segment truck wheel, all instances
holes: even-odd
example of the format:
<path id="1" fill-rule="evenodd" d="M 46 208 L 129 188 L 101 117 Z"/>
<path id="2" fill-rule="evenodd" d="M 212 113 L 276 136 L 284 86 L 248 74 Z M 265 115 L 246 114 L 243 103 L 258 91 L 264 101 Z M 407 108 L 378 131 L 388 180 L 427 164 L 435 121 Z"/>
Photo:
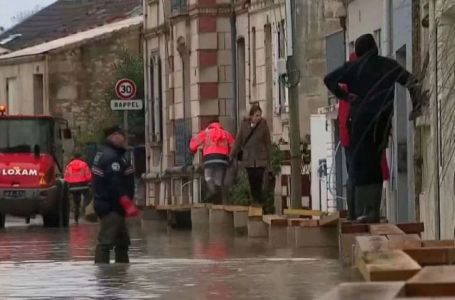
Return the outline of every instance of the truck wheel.
<path id="1" fill-rule="evenodd" d="M 0 229 L 1 229 L 5 228 L 6 218 L 5 214 L 0 213 Z"/>
<path id="2" fill-rule="evenodd" d="M 54 212 L 43 216 L 43 222 L 45 227 L 64 227 L 64 228 L 69 226 L 70 209 L 69 200 L 69 194 L 67 185 L 63 182 L 59 182 L 58 184 L 60 192 L 59 195 L 59 199 L 55 208 Z"/>

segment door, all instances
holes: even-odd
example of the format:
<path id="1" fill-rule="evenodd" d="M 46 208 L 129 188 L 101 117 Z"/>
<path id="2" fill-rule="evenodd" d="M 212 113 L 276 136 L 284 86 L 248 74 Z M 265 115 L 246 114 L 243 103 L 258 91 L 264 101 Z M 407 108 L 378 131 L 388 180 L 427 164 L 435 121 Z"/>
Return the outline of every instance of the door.
<path id="1" fill-rule="evenodd" d="M 17 96 L 17 88 L 16 84 L 17 82 L 16 78 L 7 78 L 6 84 L 7 98 L 7 110 L 8 114 L 17 114 L 19 113 L 18 109 Z"/>
<path id="2" fill-rule="evenodd" d="M 345 208 L 342 199 L 346 197 L 346 192 L 345 188 L 347 179 L 346 158 L 341 147 L 337 146 L 340 140 L 339 135 L 338 126 L 334 126 L 334 142 L 333 149 L 336 149 L 334 156 L 335 156 L 335 184 L 337 207 L 339 210 Z M 343 65 L 346 59 L 345 46 L 345 38 L 343 30 L 326 36 L 326 49 L 327 73 L 332 71 Z M 331 95 L 329 97 L 329 105 L 336 103 L 337 99 Z"/>

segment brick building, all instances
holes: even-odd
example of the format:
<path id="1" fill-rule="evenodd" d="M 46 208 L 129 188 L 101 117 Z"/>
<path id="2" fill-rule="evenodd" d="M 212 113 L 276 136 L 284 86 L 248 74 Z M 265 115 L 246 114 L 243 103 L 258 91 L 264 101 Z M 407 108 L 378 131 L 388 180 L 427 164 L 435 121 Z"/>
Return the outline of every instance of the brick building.
<path id="1" fill-rule="evenodd" d="M 192 158 L 188 152 L 188 141 L 191 136 L 206 126 L 210 119 L 217 117 L 228 130 L 235 133 L 238 125 L 246 114 L 251 103 L 259 102 L 273 134 L 273 141 L 282 143 L 282 150 L 288 149 L 288 91 L 278 78 L 285 71 L 286 51 L 285 0 L 264 1 L 260 0 L 183 0 L 163 1 L 145 0 L 144 5 L 144 45 L 146 93 L 146 117 L 148 164 L 146 178 L 148 183 L 147 196 L 148 205 L 165 204 L 182 204 L 200 201 L 201 183 L 197 169 L 201 157 Z M 340 29 L 339 19 L 343 11 L 342 1 L 329 0 L 325 1 L 298 1 L 300 17 L 298 43 L 302 43 L 301 64 L 303 79 L 300 90 L 301 110 L 301 128 L 302 136 L 309 134 L 309 115 L 316 112 L 318 107 L 327 103 L 327 93 L 323 88 L 322 79 L 325 74 L 325 37 L 329 34 Z M 289 193 L 288 185 L 284 179 L 284 186 L 276 186 L 276 196 L 285 200 Z M 284 165 L 282 175 L 289 174 L 289 167 Z"/>

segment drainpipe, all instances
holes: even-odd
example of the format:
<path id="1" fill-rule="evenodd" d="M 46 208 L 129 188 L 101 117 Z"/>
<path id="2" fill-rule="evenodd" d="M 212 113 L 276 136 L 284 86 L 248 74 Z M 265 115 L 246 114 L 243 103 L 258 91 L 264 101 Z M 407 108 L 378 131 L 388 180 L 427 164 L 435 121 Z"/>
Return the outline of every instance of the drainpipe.
<path id="1" fill-rule="evenodd" d="M 431 118 L 431 132 L 433 139 L 432 145 L 434 161 L 432 166 L 433 170 L 433 178 L 431 182 L 433 183 L 433 195 L 435 203 L 434 202 L 435 236 L 436 239 L 441 239 L 441 224 L 440 220 L 441 216 L 440 205 L 440 189 L 439 166 L 440 159 L 439 144 L 439 122 L 438 113 L 439 109 L 438 104 L 438 64 L 437 57 L 438 53 L 437 48 L 438 44 L 436 16 L 436 5 L 435 0 L 429 0 L 429 23 L 430 39 L 429 44 L 430 70 L 431 78 L 430 76 L 431 96 L 430 104 Z"/>
<path id="2" fill-rule="evenodd" d="M 235 3 L 235 0 L 231 0 L 231 15 L 230 19 L 231 31 L 231 49 L 232 71 L 232 89 L 233 105 L 234 127 L 233 127 L 236 133 L 238 129 L 238 109 L 239 105 L 237 81 L 237 44 L 236 40 L 237 36 L 236 27 Z"/>
<path id="3" fill-rule="evenodd" d="M 252 88 L 251 81 L 252 83 L 251 76 L 251 36 L 250 34 L 251 30 L 249 6 L 248 7 L 247 17 L 248 23 L 248 67 L 248 75 L 249 73 L 248 82 L 248 104 L 252 103 L 251 102 L 251 92 Z"/>
<path id="4" fill-rule="evenodd" d="M 146 156 L 146 173 L 150 173 L 150 163 L 149 159 L 150 155 L 149 150 L 150 146 L 149 135 L 150 137 L 149 128 L 149 118 L 150 114 L 149 107 L 149 96 L 150 91 L 149 87 L 150 81 L 149 79 L 150 75 L 148 71 L 149 70 L 148 47 L 148 42 L 145 34 L 147 26 L 148 18 L 148 13 L 147 6 L 144 0 L 143 7 L 144 16 L 143 21 L 143 35 L 141 32 L 141 36 L 143 41 L 143 65 L 144 71 L 143 69 L 144 75 L 144 108 L 145 120 L 144 124 L 145 128 L 145 134 Z"/>
<path id="5" fill-rule="evenodd" d="M 384 30 L 383 47 L 384 45 L 383 51 L 385 52 L 381 53 L 385 56 L 392 56 L 393 54 L 393 14 L 392 16 L 393 8 L 393 4 L 392 0 L 385 0 L 383 5 L 384 5 Z"/>

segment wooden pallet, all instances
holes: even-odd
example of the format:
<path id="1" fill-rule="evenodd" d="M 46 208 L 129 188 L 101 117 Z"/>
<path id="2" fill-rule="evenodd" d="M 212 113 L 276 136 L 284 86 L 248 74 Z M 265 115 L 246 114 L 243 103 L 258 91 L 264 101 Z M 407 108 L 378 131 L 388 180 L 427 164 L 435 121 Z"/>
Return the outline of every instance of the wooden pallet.
<path id="1" fill-rule="evenodd" d="M 308 216 L 312 217 L 314 216 L 319 217 L 323 214 L 321 213 L 323 212 L 314 210 L 296 209 L 284 209 L 283 214 L 289 216 L 297 216 L 301 217 L 304 216 Z"/>
<path id="2" fill-rule="evenodd" d="M 434 266 L 432 267 L 426 267 L 412 278 L 405 283 L 405 292 L 407 297 L 455 297 L 455 266 Z"/>

